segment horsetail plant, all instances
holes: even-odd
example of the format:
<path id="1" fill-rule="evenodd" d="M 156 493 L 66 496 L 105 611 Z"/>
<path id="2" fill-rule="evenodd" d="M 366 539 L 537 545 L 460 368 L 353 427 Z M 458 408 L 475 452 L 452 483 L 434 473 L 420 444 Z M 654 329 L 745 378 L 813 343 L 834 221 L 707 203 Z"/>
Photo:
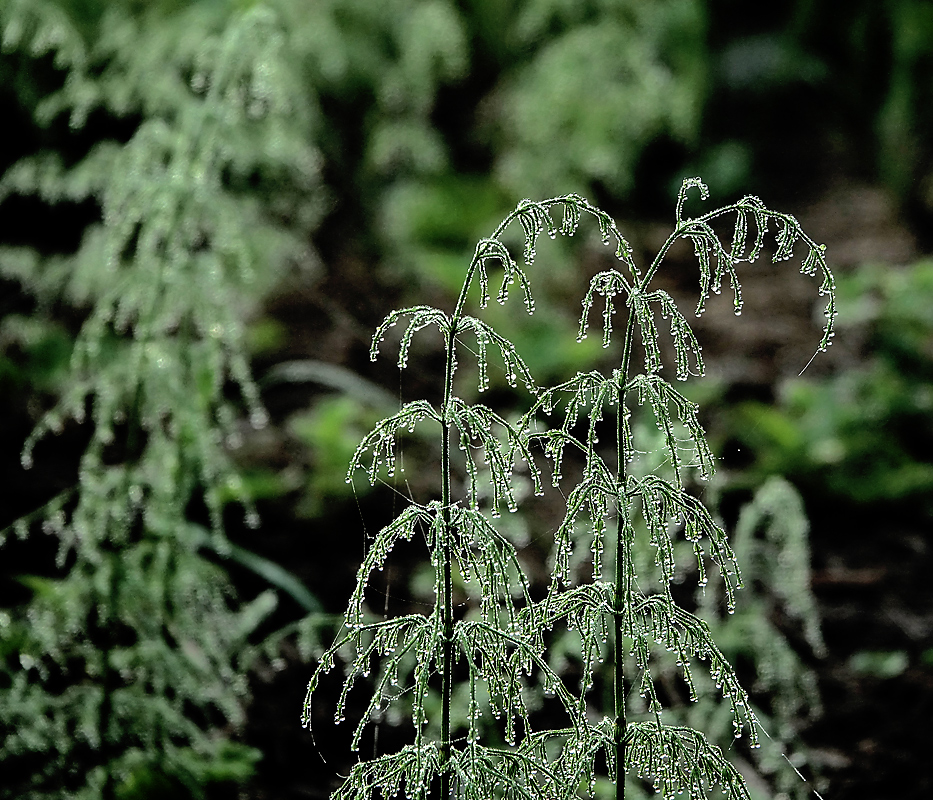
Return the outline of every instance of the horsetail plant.
<path id="1" fill-rule="evenodd" d="M 389 329 L 406 320 L 397 365 L 406 367 L 414 333 L 433 324 L 444 338 L 446 358 L 442 403 L 415 400 L 376 426 L 362 441 L 349 467 L 348 482 L 359 468 L 375 483 L 382 469 L 394 475 L 400 435 L 428 419 L 441 431 L 440 497 L 423 505 L 413 503 L 375 537 L 360 568 L 341 634 L 323 657 L 309 684 L 301 722 L 310 724 L 312 693 L 339 656 L 348 662 L 335 720 L 342 721 L 348 695 L 357 680 L 374 672 L 374 692 L 352 740 L 358 750 L 365 725 L 392 703 L 410 702 L 415 741 L 400 751 L 357 763 L 334 798 L 427 798 L 567 798 L 594 791 L 597 774 L 604 769 L 623 798 L 626 773 L 648 780 L 667 798 L 685 792 L 692 798 L 704 797 L 718 784 L 728 798 L 748 798 L 743 776 L 701 732 L 662 721 L 662 704 L 651 674 L 652 649 L 672 651 L 694 700 L 693 662 L 701 661 L 731 707 L 736 737 L 746 728 L 753 748 L 758 743 L 756 720 L 748 696 L 702 620 L 675 603 L 670 586 L 675 579 L 674 534 L 680 529 L 695 552 L 699 584 L 705 585 L 711 570 L 721 574 L 730 612 L 742 580 L 726 534 L 700 500 L 688 491 L 691 472 L 709 480 L 716 464 L 693 403 L 663 378 L 657 314 L 669 322 L 677 379 L 704 373 L 701 349 L 687 321 L 669 294 L 650 284 L 677 239 L 690 239 L 700 265 L 699 313 L 728 276 L 737 315 L 743 307 L 737 265 L 758 259 L 771 223 L 777 225 L 775 261 L 790 259 L 797 241 L 808 247 L 801 271 L 823 274 L 821 293 L 829 296 L 820 351 L 831 343 L 835 313 L 833 280 L 822 247 L 811 240 L 792 216 L 771 211 L 753 196 L 694 218 L 683 216 L 688 190 L 708 191 L 699 179 L 687 179 L 677 198 L 675 229 L 644 273 L 636 265 L 631 247 L 608 214 L 573 194 L 538 202 L 524 200 L 475 251 L 453 313 L 421 305 L 391 312 L 374 334 L 371 356 L 374 360 Z M 598 294 L 603 302 L 603 345 L 610 346 L 617 296 L 627 311 L 620 365 L 609 374 L 582 373 L 550 389 L 540 388 L 512 344 L 479 318 L 465 314 L 469 290 L 478 282 L 479 307 L 487 307 L 491 269 L 504 273 L 496 300 L 504 304 L 514 283 L 520 286 L 528 313 L 535 311 L 528 277 L 502 240 L 507 228 L 517 220 L 524 234 L 524 263 L 531 266 L 540 234 L 573 236 L 584 214 L 596 219 L 604 245 L 614 244 L 619 267 L 594 276 L 584 299 L 579 338 L 584 338 Z M 516 511 L 515 471 L 527 468 L 535 493 L 543 494 L 543 475 L 531 449 L 540 447 L 552 466 L 552 485 L 560 489 L 565 452 L 582 467 L 580 481 L 566 492 L 566 516 L 556 532 L 550 590 L 536 601 L 513 544 L 495 526 L 502 506 Z M 423 535 L 434 572 L 435 604 L 429 613 L 379 619 L 365 611 L 365 593 L 374 570 L 381 569 L 395 544 Z M 480 392 L 488 387 L 488 350 L 499 351 L 511 387 L 521 381 L 534 399 L 517 423 L 454 396 L 454 377 L 463 348 L 477 355 Z M 578 631 L 583 676 L 573 688 L 548 664 L 548 631 L 561 626 Z M 639 406 L 651 411 L 664 442 L 662 470 L 642 470 L 631 418 Z M 532 680 L 560 705 L 568 724 L 562 728 L 534 730 L 528 718 Z M 646 587 L 633 558 L 638 517 L 643 520 L 661 578 L 657 586 Z M 592 541 L 592 581 L 576 582 L 569 567 L 574 544 L 585 537 Z M 484 701 L 504 728 L 505 747 L 484 745 L 480 720 Z M 451 590 L 457 573 L 474 595 L 478 610 L 456 619 Z M 427 736 L 426 699 L 439 683 L 442 713 L 439 739 Z M 469 686 L 469 711 L 464 721 L 451 718 L 454 683 L 462 675 Z M 595 710 L 591 688 L 602 678 L 612 686 L 612 709 Z M 454 497 L 454 446 L 460 446 L 466 474 L 464 497 Z M 628 719 L 626 683 L 645 699 L 644 719 Z M 713 223 L 733 215 L 732 242 L 724 245 Z M 614 447 L 608 452 L 598 444 L 605 426 L 613 428 Z M 482 461 L 492 490 L 477 492 Z M 644 366 L 635 370 L 636 327 Z M 624 674 L 629 658 L 636 673 Z"/>

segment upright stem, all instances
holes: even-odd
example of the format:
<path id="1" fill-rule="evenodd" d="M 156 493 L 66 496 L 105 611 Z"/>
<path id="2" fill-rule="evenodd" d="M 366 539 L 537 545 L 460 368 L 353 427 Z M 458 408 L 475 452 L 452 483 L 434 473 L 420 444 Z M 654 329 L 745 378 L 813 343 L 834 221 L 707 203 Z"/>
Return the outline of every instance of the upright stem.
<path id="1" fill-rule="evenodd" d="M 442 487 L 441 498 L 443 538 L 441 549 L 442 590 L 441 599 L 444 629 L 442 659 L 442 683 L 441 800 L 449 800 L 451 796 L 452 780 L 449 764 L 452 751 L 450 710 L 453 687 L 452 676 L 453 666 L 454 628 L 452 594 L 451 519 L 451 465 L 450 448 L 451 424 L 448 418 L 453 392 L 453 379 L 455 360 L 456 335 L 465 305 L 468 291 L 477 267 L 475 259 L 470 266 L 455 307 L 450 319 L 450 327 L 445 340 L 446 350 L 445 379 L 442 410 L 443 424 L 441 467 Z M 509 220 L 508 218 L 493 235 L 497 237 Z"/>
<path id="2" fill-rule="evenodd" d="M 623 645 L 624 637 L 625 604 L 628 599 L 624 590 L 625 579 L 624 556 L 626 545 L 623 534 L 625 528 L 621 515 L 627 513 L 621 501 L 621 496 L 624 491 L 624 468 L 621 441 L 621 416 L 624 411 L 624 392 L 620 389 L 618 394 L 617 415 L 617 475 L 619 498 L 617 505 L 616 546 L 614 565 L 614 633 L 613 637 L 614 703 L 614 727 L 616 774 L 616 800 L 624 800 L 625 792 L 625 749 L 626 717 L 624 671 L 625 650 Z"/>
<path id="3" fill-rule="evenodd" d="M 442 732 L 441 761 L 443 767 L 441 793 L 442 800 L 449 800 L 451 787 L 451 773 L 447 768 L 451 753 L 451 730 L 450 709 L 452 690 L 453 635 L 452 591 L 450 534 L 449 491 L 449 476 L 446 467 L 443 479 L 444 488 L 443 509 L 443 520 L 444 540 L 442 548 L 443 594 L 442 598 L 444 631 L 442 660 L 443 664 L 442 687 Z M 449 465 L 449 429 L 445 428 L 442 460 L 445 465 Z"/>
<path id="4" fill-rule="evenodd" d="M 442 495 L 441 499 L 443 538 L 441 549 L 442 591 L 441 599 L 444 630 L 442 660 L 443 675 L 442 684 L 441 800 L 450 800 L 452 784 L 449 762 L 452 751 L 450 709 L 453 688 L 452 677 L 453 666 L 454 628 L 452 596 L 451 519 L 450 511 L 451 499 L 450 475 L 451 471 L 450 446 L 451 424 L 448 418 L 453 392 L 453 379 L 455 360 L 456 334 L 463 314 L 469 289 L 479 263 L 474 259 L 471 263 L 450 319 L 450 328 L 446 337 L 446 355 L 445 378 L 442 413 L 444 419 L 441 462 L 442 484 Z M 519 214 L 517 210 L 506 217 L 493 234 L 492 238 L 498 238 L 506 228 Z"/>
<path id="5" fill-rule="evenodd" d="M 623 579 L 622 561 L 620 554 L 625 545 L 622 534 L 623 526 L 620 518 L 617 523 L 617 550 L 615 562 L 615 587 L 613 657 L 614 677 L 614 727 L 616 770 L 616 800 L 624 800 L 625 768 L 625 747 L 626 719 L 624 673 L 623 667 L 625 654 L 623 645 L 624 631 L 624 604 L 626 599 L 623 595 L 622 587 Z"/>
<path id="6" fill-rule="evenodd" d="M 453 635 L 454 629 L 452 595 L 451 552 L 450 538 L 452 534 L 450 512 L 451 495 L 450 480 L 450 443 L 451 427 L 446 418 L 452 396 L 452 391 L 456 322 L 459 314 L 455 314 L 454 323 L 448 335 L 446 345 L 447 352 L 443 406 L 445 421 L 443 429 L 441 466 L 442 474 L 442 495 L 441 499 L 443 538 L 441 551 L 442 563 L 442 607 L 444 631 L 442 661 L 442 727 L 441 762 L 443 770 L 441 780 L 441 800 L 449 800 L 451 793 L 451 773 L 448 767 L 452 748 L 450 710 L 452 692 L 453 648 Z"/>
<path id="7" fill-rule="evenodd" d="M 627 468 L 623 455 L 622 438 L 622 416 L 625 412 L 625 385 L 628 378 L 635 318 L 633 313 L 629 313 L 622 354 L 616 416 L 617 489 L 619 496 L 617 506 L 616 547 L 614 563 L 614 634 L 613 638 L 614 702 L 614 727 L 616 770 L 616 800 L 625 800 L 625 752 L 626 716 L 624 670 L 625 650 L 623 644 L 624 640 L 626 603 L 629 601 L 626 576 L 626 551 L 627 543 L 624 539 L 625 526 L 622 517 L 626 510 L 622 500 L 625 489 L 625 475 Z"/>

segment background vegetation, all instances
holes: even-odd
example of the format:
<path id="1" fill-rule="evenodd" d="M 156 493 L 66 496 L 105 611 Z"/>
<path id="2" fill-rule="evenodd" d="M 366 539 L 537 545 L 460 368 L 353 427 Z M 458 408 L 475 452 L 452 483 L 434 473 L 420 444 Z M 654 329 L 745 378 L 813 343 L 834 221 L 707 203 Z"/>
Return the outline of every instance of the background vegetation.
<path id="1" fill-rule="evenodd" d="M 896 776 L 904 797 L 928 797 L 931 786 L 917 739 L 933 703 L 933 601 L 929 582 L 933 309 L 929 234 L 933 203 L 933 12 L 924 0 L 837 3 L 793 2 L 752 9 L 733 0 L 398 0 L 246 1 L 1 0 L 0 100 L 6 145 L 0 156 L 0 227 L 3 526 L 0 598 L 0 746 L 4 796 L 213 797 L 324 797 L 348 766 L 349 744 L 324 716 L 310 737 L 297 723 L 311 656 L 351 590 L 366 537 L 392 516 L 393 487 L 344 484 L 345 465 L 371 422 L 438 385 L 440 350 L 423 344 L 402 382 L 391 363 L 368 363 L 368 335 L 389 308 L 412 301 L 451 307 L 473 247 L 520 198 L 580 191 L 611 212 L 638 251 L 651 252 L 666 235 L 671 201 L 684 175 L 701 174 L 722 204 L 749 192 L 797 215 L 827 248 L 841 294 L 838 345 L 804 371 L 817 327 L 807 313 L 810 287 L 764 267 L 754 273 L 741 320 L 712 308 L 697 327 L 711 377 L 695 386 L 720 465 L 719 510 L 728 525 L 770 476 L 783 476 L 801 492 L 813 557 L 812 587 L 823 628 L 823 658 L 763 576 L 753 602 L 809 673 L 822 698 L 822 718 L 780 700 L 780 678 L 761 686 L 761 702 L 785 705 L 788 727 L 829 799 L 875 795 Z M 523 327 L 515 314 L 491 321 L 517 345 L 540 382 L 601 363 L 599 344 L 574 346 L 576 299 L 601 266 L 597 249 L 580 237 L 541 249 L 537 314 Z M 432 584 L 417 561 L 401 557 L 386 569 L 384 613 L 416 607 Z M 557 509 L 512 521 L 529 564 L 543 563 Z M 671 252 L 670 293 L 688 302 L 697 292 L 687 253 Z M 507 408 L 512 389 L 492 371 L 492 396 Z M 412 463 L 435 456 L 416 436 L 408 446 Z M 373 746 L 392 747 L 393 720 L 386 719 Z M 417 471 L 408 470 L 412 492 L 430 491 Z M 786 789 L 763 774 L 762 796 Z"/>

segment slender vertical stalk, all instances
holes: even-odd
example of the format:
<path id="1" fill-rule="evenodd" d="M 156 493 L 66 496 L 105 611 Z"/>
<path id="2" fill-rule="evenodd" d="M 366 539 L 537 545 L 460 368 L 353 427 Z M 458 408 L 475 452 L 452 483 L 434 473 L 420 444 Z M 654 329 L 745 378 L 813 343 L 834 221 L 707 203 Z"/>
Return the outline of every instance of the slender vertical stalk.
<path id="1" fill-rule="evenodd" d="M 451 464 L 450 449 L 451 424 L 447 417 L 453 395 L 453 377 L 456 359 L 456 335 L 465 304 L 467 295 L 475 270 L 475 262 L 469 269 L 452 315 L 445 343 L 446 355 L 444 391 L 442 405 L 443 425 L 441 467 L 442 487 L 441 496 L 443 539 L 441 549 L 442 595 L 441 599 L 444 629 L 442 661 L 442 725 L 441 760 L 442 768 L 440 800 L 447 800 L 451 797 L 452 779 L 448 766 L 452 751 L 450 709 L 453 690 L 453 637 L 454 629 L 452 591 L 451 519 L 450 515 L 451 493 Z"/>
<path id="2" fill-rule="evenodd" d="M 447 768 L 451 753 L 451 731 L 450 708 L 452 692 L 453 648 L 453 621 L 452 598 L 451 557 L 450 537 L 452 533 L 450 525 L 450 480 L 449 471 L 450 461 L 449 442 L 450 430 L 446 424 L 443 433 L 442 462 L 443 475 L 442 479 L 443 529 L 442 560 L 443 575 L 442 608 L 444 629 L 442 661 L 443 665 L 442 686 L 442 733 L 441 758 L 444 769 L 441 784 L 441 800 L 449 800 L 451 788 L 451 773 Z"/>
<path id="3" fill-rule="evenodd" d="M 622 534 L 623 526 L 620 518 L 617 522 L 617 544 L 614 581 L 615 585 L 613 656 L 614 682 L 614 725 L 616 772 L 616 800 L 624 800 L 625 792 L 625 748 L 626 718 L 624 676 L 624 650 L 623 643 L 625 598 L 622 591 L 623 577 L 622 560 L 620 555 L 625 545 Z"/>
<path id="4" fill-rule="evenodd" d="M 614 570 L 614 632 L 613 636 L 614 706 L 614 726 L 616 769 L 616 800 L 625 800 L 625 739 L 627 719 L 626 714 L 624 672 L 625 649 L 623 644 L 625 627 L 625 611 L 629 601 L 624 557 L 627 545 L 623 535 L 625 528 L 622 518 L 622 513 L 627 513 L 622 500 L 625 489 L 625 474 L 627 469 L 622 444 L 622 416 L 625 412 L 625 387 L 628 377 L 635 317 L 630 311 L 628 318 L 620 370 L 620 386 L 618 390 L 616 408 L 617 501 L 616 544 Z"/>
<path id="5" fill-rule="evenodd" d="M 452 396 L 452 388 L 455 353 L 456 323 L 460 313 L 455 313 L 451 329 L 447 336 L 446 349 L 445 383 L 442 412 L 445 419 L 442 436 L 442 455 L 441 462 L 442 484 L 442 504 L 443 536 L 441 552 L 442 562 L 442 607 L 444 631 L 442 661 L 442 729 L 441 760 L 443 769 L 441 781 L 441 800 L 449 800 L 451 793 L 451 774 L 448 768 L 452 748 L 450 710 L 453 687 L 452 679 L 453 663 L 453 616 L 450 536 L 452 536 L 450 513 L 451 494 L 450 481 L 450 447 L 451 425 L 446 419 Z"/>

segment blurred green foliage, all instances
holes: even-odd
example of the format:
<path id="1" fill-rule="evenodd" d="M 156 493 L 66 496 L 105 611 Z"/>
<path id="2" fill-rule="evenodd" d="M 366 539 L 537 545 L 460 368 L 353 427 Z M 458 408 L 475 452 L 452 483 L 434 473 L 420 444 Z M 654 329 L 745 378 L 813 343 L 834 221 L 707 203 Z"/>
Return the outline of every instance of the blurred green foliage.
<path id="1" fill-rule="evenodd" d="M 283 18 L 267 7 L 218 4 L 62 4 L 41 1 L 0 5 L 4 47 L 34 58 L 53 54 L 62 79 L 29 109 L 40 126 L 67 119 L 69 131 L 89 132 L 89 146 L 77 156 L 68 146 L 22 156 L 0 179 L 0 199 L 18 196 L 49 205 L 79 201 L 96 208 L 74 252 L 56 253 L 56 244 L 41 240 L 0 248 L 0 272 L 34 297 L 41 313 L 34 322 L 13 314 L 4 319 L 5 344 L 24 344 L 34 387 L 53 389 L 58 401 L 42 416 L 23 448 L 22 465 L 29 468 L 36 441 L 76 423 L 90 428 L 73 487 L 12 526 L 18 539 L 34 538 L 40 527 L 59 541 L 55 561 L 28 565 L 44 576 L 21 579 L 30 599 L 10 611 L 0 634 L 0 760 L 4 763 L 0 797 L 98 798 L 176 796 L 204 797 L 214 784 L 241 783 L 250 776 L 261 753 L 231 740 L 242 730 L 249 691 L 247 672 L 258 656 L 258 629 L 277 605 L 274 591 L 262 591 L 252 602 L 237 601 L 226 569 L 212 560 L 229 556 L 312 610 L 316 600 L 279 567 L 232 545 L 225 534 L 224 506 L 233 498 L 245 505 L 247 525 L 257 525 L 248 486 L 230 456 L 242 437 L 237 417 L 244 407 L 254 428 L 268 422 L 247 362 L 244 319 L 288 264 L 308 263 L 306 236 L 320 213 L 316 148 L 308 136 L 315 114 L 311 99 L 295 90 L 301 82 Z M 61 351 L 71 343 L 44 320 L 49 306 L 62 301 L 87 309 L 66 366 Z M 96 136 L 95 114 L 135 120 L 125 139 Z M 242 406 L 229 398 L 226 385 L 237 388 Z"/>
<path id="2" fill-rule="evenodd" d="M 0 385 L 7 391 L 27 390 L 52 391 L 60 387 L 66 375 L 73 342 L 64 327 L 54 321 L 37 316 L 10 314 L 0 319 Z"/>
<path id="3" fill-rule="evenodd" d="M 790 476 L 820 492 L 859 504 L 906 502 L 931 514 L 930 493 L 933 488 L 933 351 L 933 262 L 921 261 L 904 268 L 869 264 L 838 278 L 841 336 L 862 338 L 870 357 L 863 363 L 822 382 L 798 378 L 783 385 L 777 404 L 745 403 L 729 416 L 732 435 L 754 453 L 753 471 Z"/>
<path id="4" fill-rule="evenodd" d="M 300 511 L 306 516 L 315 517 L 322 515 L 327 501 L 349 497 L 355 490 L 345 481 L 346 469 L 360 441 L 368 430 L 368 426 L 376 422 L 379 415 L 366 411 L 358 399 L 348 396 L 333 395 L 321 399 L 307 413 L 294 416 L 290 422 L 291 432 L 308 447 L 314 459 L 308 473 L 308 478 Z M 365 487 L 358 491 L 365 492 Z"/>
<path id="5" fill-rule="evenodd" d="M 178 797 L 202 798 L 211 785 L 237 783 L 250 776 L 261 754 L 255 749 L 216 736 L 210 721 L 219 717 L 241 726 L 247 686 L 243 676 L 256 653 L 248 638 L 276 603 L 270 591 L 245 606 L 231 607 L 225 570 L 167 540 L 148 540 L 114 553 L 99 553 L 96 563 L 84 560 L 59 579 L 25 576 L 20 579 L 33 593 L 26 614 L 0 611 L 0 693 L 4 708 L 0 754 L 4 767 L 3 797 L 156 798 L 171 790 Z"/>
<path id="6" fill-rule="evenodd" d="M 638 0 L 598 0 L 574 2 L 553 1 L 518 3 L 511 33 L 517 43 L 532 54 L 506 69 L 513 73 L 493 100 L 499 119 L 501 146 L 497 146 L 496 173 L 513 194 L 542 198 L 574 190 L 588 195 L 597 186 L 615 196 L 625 196 L 633 187 L 635 166 L 643 148 L 661 134 L 688 144 L 697 138 L 705 96 L 708 55 L 705 46 L 705 15 L 702 3 L 691 0 L 664 0 L 647 4 Z"/>

